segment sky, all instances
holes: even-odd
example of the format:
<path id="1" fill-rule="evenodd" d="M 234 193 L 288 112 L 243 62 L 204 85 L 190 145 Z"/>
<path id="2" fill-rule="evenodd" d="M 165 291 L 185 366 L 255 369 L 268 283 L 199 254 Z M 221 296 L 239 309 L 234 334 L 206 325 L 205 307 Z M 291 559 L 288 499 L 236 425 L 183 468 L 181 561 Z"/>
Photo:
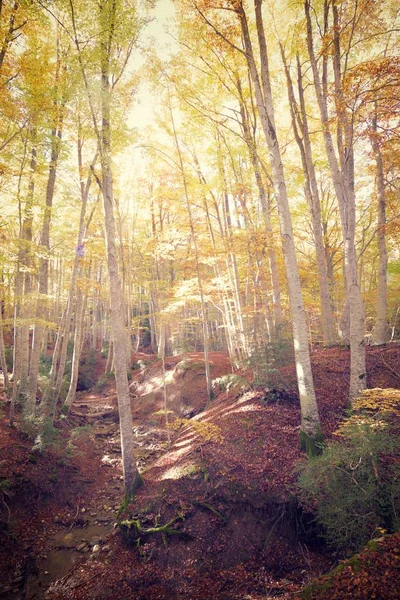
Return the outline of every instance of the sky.
<path id="1" fill-rule="evenodd" d="M 155 8 L 152 12 L 153 16 L 153 21 L 146 28 L 142 35 L 141 40 L 145 47 L 155 47 L 160 57 L 166 57 L 172 53 L 174 44 L 173 39 L 168 35 L 168 31 L 173 31 L 174 27 L 174 16 L 175 12 L 173 4 L 171 0 L 158 0 Z M 152 94 L 149 86 L 145 84 L 141 84 L 129 120 L 129 124 L 140 129 L 148 126 L 151 122 L 158 103 L 158 98 Z M 143 64 L 143 59 L 139 59 L 138 66 Z"/>

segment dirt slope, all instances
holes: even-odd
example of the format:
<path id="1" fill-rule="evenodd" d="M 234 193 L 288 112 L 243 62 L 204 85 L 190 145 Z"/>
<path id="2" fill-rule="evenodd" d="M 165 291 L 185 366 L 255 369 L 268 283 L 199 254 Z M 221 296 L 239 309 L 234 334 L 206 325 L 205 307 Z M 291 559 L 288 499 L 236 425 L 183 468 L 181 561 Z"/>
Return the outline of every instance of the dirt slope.
<path id="1" fill-rule="evenodd" d="M 165 422 L 162 368 L 157 361 L 134 373 L 131 388 L 139 462 L 142 466 L 145 484 L 119 518 L 132 522 L 125 536 L 105 534 L 96 553 L 91 550 L 78 554 L 74 545 L 76 564 L 67 574 L 52 572 L 53 583 L 46 595 L 33 585 L 35 577 L 25 574 L 19 597 L 84 600 L 116 598 L 204 600 L 242 598 L 293 597 L 309 579 L 330 568 L 335 561 L 316 546 L 306 546 L 302 522 L 292 496 L 293 470 L 300 457 L 297 444 L 300 412 L 295 392 L 293 368 L 280 369 L 275 382 L 279 393 L 268 393 L 263 389 L 245 391 L 239 386 L 221 394 L 211 403 L 207 403 L 202 355 L 167 358 L 166 375 L 169 419 L 186 417 L 172 433 L 172 444 L 168 449 Z M 18 474 L 30 482 L 48 479 L 64 454 L 50 453 L 35 464 L 29 462 L 29 441 L 1 424 L 0 437 L 6 452 L 4 476 L 12 482 L 13 496 L 10 500 L 15 542 L 10 541 L 7 529 L 2 535 L 5 540 L 8 566 L 2 569 L 5 583 L 16 589 L 16 569 L 28 570 L 28 556 L 41 556 L 54 547 L 54 535 L 78 531 L 77 514 L 83 521 L 81 538 L 74 538 L 73 544 L 85 537 L 85 529 L 94 527 L 98 513 L 115 516 L 120 490 L 120 457 L 118 445 L 115 392 L 109 383 L 102 393 L 87 393 L 78 400 L 73 409 L 73 425 L 90 423 L 91 427 L 74 441 L 75 450 L 62 468 L 57 466 L 57 481 L 47 481 L 42 490 L 51 488 L 47 496 L 15 493 L 14 481 Z M 313 354 L 313 369 L 324 431 L 328 436 L 335 429 L 346 405 L 348 381 L 348 351 L 329 349 Z M 369 387 L 399 387 L 399 346 L 368 350 Z M 213 378 L 231 373 L 229 362 L 222 353 L 212 353 Z M 169 532 L 147 534 L 146 530 L 171 523 Z M 43 558 L 31 570 L 44 568 Z M 7 521 L 6 510 L 2 507 L 3 521 Z M 133 522 L 139 518 L 139 534 Z M 15 561 L 9 554 L 14 544 Z M 44 588 L 50 583 L 42 578 Z"/>

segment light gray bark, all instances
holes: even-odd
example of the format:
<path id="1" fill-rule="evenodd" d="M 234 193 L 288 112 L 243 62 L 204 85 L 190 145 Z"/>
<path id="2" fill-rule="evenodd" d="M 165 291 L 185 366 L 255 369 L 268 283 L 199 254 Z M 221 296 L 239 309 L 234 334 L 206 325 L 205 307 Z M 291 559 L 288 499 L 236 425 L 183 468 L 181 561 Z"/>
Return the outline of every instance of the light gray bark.
<path id="1" fill-rule="evenodd" d="M 182 155 L 177 134 L 171 104 L 169 107 L 172 126 L 173 134 L 178 156 L 182 179 L 183 184 L 190 229 L 191 233 L 191 237 L 194 249 L 198 285 L 200 297 L 203 333 L 203 342 L 205 367 L 207 394 L 210 401 L 212 398 L 212 393 L 210 369 L 208 332 L 207 319 L 207 305 L 204 297 L 203 284 L 200 272 L 200 266 L 197 239 L 195 233 L 193 216 L 189 196 L 186 175 L 184 167 Z"/>
<path id="2" fill-rule="evenodd" d="M 305 436 L 315 439 L 320 432 L 320 422 L 313 381 L 307 335 L 307 325 L 301 292 L 301 288 L 294 242 L 290 210 L 280 149 L 277 137 L 269 72 L 268 57 L 262 14 L 262 0 L 254 0 L 261 69 L 261 82 L 256 64 L 246 16 L 242 5 L 239 11 L 240 20 L 248 65 L 255 90 L 257 106 L 263 130 L 270 155 L 271 168 L 277 203 L 283 249 L 288 285 L 289 299 L 292 318 L 295 357 L 297 378 L 301 407 L 301 430 Z"/>
<path id="3" fill-rule="evenodd" d="M 376 181 L 378 205 L 377 236 L 379 256 L 378 271 L 378 279 L 376 305 L 376 313 L 375 326 L 372 335 L 372 344 L 384 344 L 388 339 L 387 304 L 387 277 L 388 255 L 386 244 L 385 226 L 386 224 L 386 208 L 385 187 L 383 161 L 382 154 L 377 137 L 377 121 L 375 116 L 373 123 L 373 134 L 372 143 L 376 166 Z"/>
<path id="4" fill-rule="evenodd" d="M 9 381 L 7 365 L 5 353 L 4 339 L 3 330 L 3 302 L 1 299 L 0 304 L 0 364 L 3 374 L 3 382 L 5 391 L 7 392 L 9 388 Z"/>
<path id="5" fill-rule="evenodd" d="M 294 134 L 300 152 L 305 180 L 305 194 L 309 207 L 315 247 L 315 254 L 317 267 L 320 297 L 321 315 L 321 322 L 324 344 L 328 346 L 333 345 L 336 341 L 329 288 L 328 275 L 323 237 L 320 200 L 312 153 L 307 114 L 305 104 L 301 67 L 298 55 L 297 58 L 297 74 L 300 111 L 295 98 L 291 77 L 282 45 L 281 46 L 281 53 L 286 75 L 289 101 Z"/>
<path id="6" fill-rule="evenodd" d="M 111 147 L 111 101 L 112 91 L 110 79 L 114 30 L 117 16 L 115 3 L 109 3 L 102 1 L 99 6 L 99 24 L 101 32 L 100 41 L 101 73 L 101 126 L 98 139 L 101 153 L 101 165 L 102 193 L 105 222 L 106 248 L 110 290 L 110 315 L 112 336 L 114 352 L 114 363 L 118 402 L 120 424 L 122 460 L 126 496 L 131 496 L 141 483 L 141 478 L 137 468 L 134 452 L 134 445 L 133 426 L 127 369 L 127 353 L 121 281 L 118 266 L 118 258 L 116 244 L 116 228 L 114 210 Z M 92 117 L 95 122 L 95 115 L 92 111 Z"/>
<path id="7" fill-rule="evenodd" d="M 308 51 L 313 74 L 314 84 L 323 130 L 323 136 L 333 183 L 339 207 L 344 243 L 344 260 L 346 289 L 349 306 L 350 320 L 350 348 L 351 364 L 349 396 L 350 400 L 357 396 L 366 386 L 366 374 L 364 330 L 365 322 L 363 302 L 358 279 L 356 250 L 355 243 L 355 221 L 356 215 L 355 202 L 354 179 L 353 135 L 351 123 L 345 112 L 344 105 L 341 101 L 341 84 L 339 34 L 337 22 L 334 27 L 334 57 L 333 64 L 335 76 L 335 92 L 338 96 L 338 118 L 337 137 L 340 162 L 340 167 L 336 154 L 331 133 L 327 102 L 326 83 L 326 72 L 323 73 L 322 83 L 319 73 L 313 44 L 310 0 L 305 0 L 305 8 Z M 338 18 L 334 6 L 334 19 Z"/>
<path id="8" fill-rule="evenodd" d="M 243 131 L 243 137 L 246 144 L 253 169 L 258 191 L 260 205 L 264 219 L 265 227 L 269 241 L 268 252 L 269 263 L 271 278 L 272 298 L 273 316 L 274 314 L 273 326 L 273 330 L 268 333 L 272 335 L 278 330 L 282 322 L 281 299 L 281 295 L 277 259 L 274 244 L 274 233 L 272 228 L 271 219 L 270 203 L 267 197 L 265 186 L 261 175 L 260 162 L 257 151 L 256 142 L 252 135 L 246 110 L 240 79 L 237 76 L 236 81 L 240 106 L 241 124 Z"/>
<path id="9" fill-rule="evenodd" d="M 68 409 L 71 407 L 75 399 L 76 391 L 78 380 L 78 376 L 83 337 L 83 323 L 86 306 L 87 294 L 83 294 L 81 288 L 78 288 L 76 303 L 75 331 L 74 334 L 74 347 L 72 359 L 71 374 L 71 378 L 67 396 L 64 403 Z"/>

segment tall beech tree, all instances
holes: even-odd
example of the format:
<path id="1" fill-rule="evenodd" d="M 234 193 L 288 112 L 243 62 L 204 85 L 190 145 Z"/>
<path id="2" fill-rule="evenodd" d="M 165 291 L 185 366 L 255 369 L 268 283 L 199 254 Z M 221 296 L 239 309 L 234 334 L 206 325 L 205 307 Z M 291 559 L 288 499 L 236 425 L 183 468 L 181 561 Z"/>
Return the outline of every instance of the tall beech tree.
<path id="1" fill-rule="evenodd" d="M 297 379 L 302 412 L 301 425 L 301 445 L 311 453 L 316 451 L 315 443 L 321 436 L 320 422 L 313 381 L 307 335 L 307 328 L 293 234 L 293 230 L 283 164 L 281 154 L 275 121 L 275 114 L 269 70 L 269 62 L 262 10 L 262 0 L 254 0 L 254 6 L 260 65 L 260 72 L 256 60 L 245 7 L 241 0 L 229 2 L 229 10 L 234 12 L 239 21 L 244 48 L 242 49 L 229 39 L 224 31 L 218 30 L 198 7 L 197 10 L 219 37 L 242 54 L 246 59 L 253 84 L 257 107 L 263 131 L 270 155 L 270 161 L 279 217 L 288 288 L 293 330 L 293 334 Z"/>
<path id="2" fill-rule="evenodd" d="M 143 22 L 139 19 L 134 6 L 115 0 L 109 1 L 103 0 L 95 6 L 97 28 L 96 35 L 97 45 L 95 55 L 99 70 L 97 76 L 100 81 L 100 97 L 99 116 L 97 112 L 84 59 L 84 52 L 78 32 L 78 26 L 75 3 L 70 0 L 70 12 L 73 30 L 73 37 L 89 102 L 100 155 L 101 173 L 101 188 L 104 211 L 107 259 L 110 288 L 110 316 L 114 357 L 114 363 L 120 422 L 122 457 L 126 496 L 130 496 L 141 483 L 141 477 L 138 471 L 134 454 L 134 443 L 131 405 L 127 372 L 128 361 L 121 281 L 118 263 L 118 254 L 116 244 L 115 203 L 113 189 L 112 162 L 112 118 L 111 109 L 114 90 L 121 78 L 136 41 Z M 129 28 L 125 29 L 128 12 L 130 19 Z"/>
<path id="3" fill-rule="evenodd" d="M 325 0 L 323 20 L 324 26 L 324 34 L 328 36 L 330 7 L 333 15 L 333 64 L 335 95 L 337 111 L 337 153 L 335 150 L 328 107 L 328 66 L 326 53 L 322 53 L 322 76 L 319 69 L 313 36 L 311 10 L 311 0 L 306 0 L 304 4 L 306 20 L 307 44 L 323 132 L 324 141 L 334 187 L 339 207 L 344 241 L 344 265 L 346 292 L 350 321 L 350 331 L 349 335 L 351 363 L 349 399 L 354 398 L 366 385 L 365 344 L 364 336 L 365 328 L 365 316 L 358 276 L 355 240 L 356 216 L 354 166 L 354 135 L 352 119 L 343 100 L 342 77 L 343 79 L 342 61 L 344 61 L 346 70 L 349 53 L 349 48 L 342 56 L 340 34 L 341 28 L 336 1 L 331 4 Z M 353 27 L 360 14 L 357 8 L 352 17 Z"/>

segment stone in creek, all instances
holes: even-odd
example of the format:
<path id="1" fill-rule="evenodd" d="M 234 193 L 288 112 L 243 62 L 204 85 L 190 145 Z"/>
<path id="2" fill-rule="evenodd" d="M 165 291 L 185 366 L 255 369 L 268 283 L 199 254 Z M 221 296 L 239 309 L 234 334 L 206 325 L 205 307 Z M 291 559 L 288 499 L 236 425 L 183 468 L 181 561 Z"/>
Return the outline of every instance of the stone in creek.
<path id="1" fill-rule="evenodd" d="M 100 537 L 96 536 L 94 536 L 89 542 L 89 546 L 91 547 L 95 547 L 93 546 L 100 544 Z"/>
<path id="2" fill-rule="evenodd" d="M 87 542 L 84 542 L 80 543 L 77 547 L 76 545 L 76 550 L 80 552 L 84 550 L 88 545 Z"/>

